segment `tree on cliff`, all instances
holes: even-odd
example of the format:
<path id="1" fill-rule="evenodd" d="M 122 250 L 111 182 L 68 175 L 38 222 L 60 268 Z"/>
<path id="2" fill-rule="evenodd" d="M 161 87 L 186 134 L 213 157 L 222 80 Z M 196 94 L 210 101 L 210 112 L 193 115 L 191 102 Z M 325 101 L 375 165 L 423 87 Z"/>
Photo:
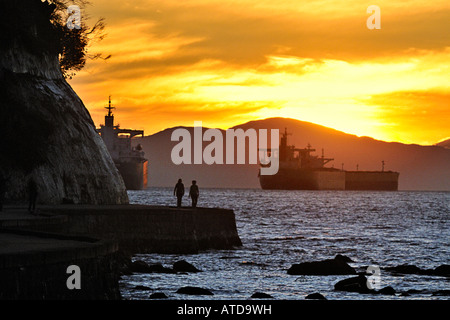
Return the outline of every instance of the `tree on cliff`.
<path id="1" fill-rule="evenodd" d="M 93 54 L 88 51 L 91 42 L 102 40 L 105 36 L 105 22 L 103 18 L 97 20 L 91 28 L 87 23 L 89 16 L 85 14 L 83 9 L 90 4 L 88 0 L 23 0 L 19 2 L 8 0 L 0 0 L 0 51 L 19 46 L 35 55 L 41 55 L 47 52 L 58 56 L 62 73 L 65 78 L 71 78 L 86 65 L 86 59 L 107 59 L 111 56 L 104 57 L 101 53 Z M 70 5 L 76 5 L 82 10 L 80 28 L 68 28 L 67 21 L 71 15 L 67 10 Z"/>
<path id="2" fill-rule="evenodd" d="M 102 40 L 105 36 L 104 30 L 106 25 L 103 17 L 97 20 L 93 27 L 89 27 L 86 22 L 90 18 L 85 14 L 81 14 L 80 28 L 73 28 L 71 29 L 67 27 L 67 22 L 70 17 L 68 10 L 69 5 L 77 5 L 81 10 L 91 3 L 86 0 L 46 0 L 55 8 L 50 17 L 50 21 L 59 34 L 60 48 L 60 62 L 61 70 L 65 78 L 72 78 L 76 72 L 81 70 L 85 65 L 87 59 L 108 59 L 112 56 L 109 55 L 105 57 L 100 53 L 92 54 L 87 51 L 91 42 Z"/>

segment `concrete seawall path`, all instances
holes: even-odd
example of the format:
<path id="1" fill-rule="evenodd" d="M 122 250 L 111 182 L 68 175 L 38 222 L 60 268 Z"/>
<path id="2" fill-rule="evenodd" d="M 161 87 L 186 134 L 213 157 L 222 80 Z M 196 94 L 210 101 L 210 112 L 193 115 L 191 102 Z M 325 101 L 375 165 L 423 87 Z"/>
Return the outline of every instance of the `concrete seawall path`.
<path id="1" fill-rule="evenodd" d="M 5 206 L 0 216 L 0 300 L 34 299 L 120 299 L 118 284 L 120 276 L 119 266 L 123 257 L 129 257 L 137 253 L 196 253 L 202 250 L 215 249 L 231 249 L 242 245 L 236 229 L 235 216 L 232 210 L 213 208 L 183 208 L 137 205 L 115 205 L 105 206 L 83 205 L 62 205 L 58 206 L 40 206 L 35 214 L 30 213 L 25 206 Z M 68 276 L 67 267 L 71 265 L 79 265 L 83 275 L 83 290 L 68 290 L 66 283 Z"/>

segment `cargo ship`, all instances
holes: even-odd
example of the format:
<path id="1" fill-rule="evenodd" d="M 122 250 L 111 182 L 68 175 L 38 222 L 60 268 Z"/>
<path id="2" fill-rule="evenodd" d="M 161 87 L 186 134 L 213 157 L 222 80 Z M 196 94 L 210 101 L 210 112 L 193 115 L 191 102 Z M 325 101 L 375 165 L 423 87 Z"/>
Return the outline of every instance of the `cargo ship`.
<path id="1" fill-rule="evenodd" d="M 269 149 L 259 151 L 270 152 L 276 152 L 271 156 L 278 156 L 279 160 L 279 171 L 274 175 L 258 175 L 261 187 L 263 189 L 302 190 L 385 190 L 394 191 L 398 190 L 398 183 L 399 173 L 391 171 L 384 171 L 384 161 L 382 161 L 382 171 L 347 171 L 331 167 L 324 166 L 335 159 L 329 158 L 325 158 L 323 149 L 321 156 L 311 155 L 315 150 L 308 144 L 307 148 L 302 149 L 296 148 L 287 144 L 287 138 L 288 134 L 286 129 L 281 138 L 278 152 Z M 270 164 L 262 165 L 261 166 L 270 166 Z"/>
<path id="2" fill-rule="evenodd" d="M 141 190 L 147 188 L 148 178 L 148 161 L 144 156 L 141 145 L 137 145 L 136 147 L 132 147 L 131 140 L 137 136 L 144 136 L 144 131 L 142 130 L 121 129 L 119 125 L 114 125 L 114 117 L 112 110 L 116 108 L 111 105 L 111 97 L 109 97 L 109 102 L 108 107 L 104 107 L 109 111 L 105 117 L 105 124 L 100 126 L 97 130 L 104 142 L 115 164 L 123 179 L 127 190 Z"/>

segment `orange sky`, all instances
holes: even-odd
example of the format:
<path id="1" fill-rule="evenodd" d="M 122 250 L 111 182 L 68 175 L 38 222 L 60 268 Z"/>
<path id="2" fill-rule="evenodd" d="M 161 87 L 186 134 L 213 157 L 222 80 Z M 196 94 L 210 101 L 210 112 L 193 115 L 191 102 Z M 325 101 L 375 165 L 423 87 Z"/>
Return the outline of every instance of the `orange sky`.
<path id="1" fill-rule="evenodd" d="M 315 123 L 353 134 L 370 136 L 381 140 L 423 144 L 433 144 L 450 136 L 450 4 L 448 0 L 418 1 L 353 1 L 243 0 L 237 1 L 215 0 L 93 0 L 86 13 L 94 18 L 105 17 L 107 24 L 107 38 L 89 48 L 91 53 L 102 52 L 113 56 L 107 61 L 88 61 L 86 68 L 69 82 L 84 102 L 97 126 L 103 122 L 108 95 L 112 95 L 116 118 L 122 127 L 145 130 L 146 135 L 177 125 L 193 126 L 194 121 L 203 121 L 203 126 L 226 128 L 251 120 L 272 117 L 287 117 Z M 367 30 L 367 6 L 377 4 L 381 10 L 381 30 Z"/>

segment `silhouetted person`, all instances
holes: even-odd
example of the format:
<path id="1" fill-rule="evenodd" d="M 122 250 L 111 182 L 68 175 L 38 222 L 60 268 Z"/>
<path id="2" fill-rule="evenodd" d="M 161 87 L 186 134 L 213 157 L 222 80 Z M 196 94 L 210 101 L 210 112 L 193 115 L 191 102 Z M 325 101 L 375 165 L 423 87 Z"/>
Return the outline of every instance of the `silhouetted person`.
<path id="1" fill-rule="evenodd" d="M 32 177 L 29 181 L 28 185 L 29 203 L 28 211 L 34 213 L 36 206 L 36 204 L 38 193 L 36 182 L 35 182 Z"/>
<path id="2" fill-rule="evenodd" d="M 199 190 L 198 185 L 197 185 L 195 180 L 193 180 L 192 183 L 191 188 L 190 186 L 189 196 L 192 200 L 192 207 L 195 208 L 196 208 L 199 195 Z"/>
<path id="3" fill-rule="evenodd" d="M 3 208 L 3 204 L 5 196 L 6 190 L 6 183 L 7 183 L 5 178 L 4 178 L 3 174 L 0 173 L 0 212 L 2 212 Z"/>
<path id="4" fill-rule="evenodd" d="M 181 207 L 182 200 L 182 196 L 183 198 L 185 192 L 184 185 L 182 182 L 182 179 L 179 179 L 174 189 L 174 194 L 177 198 L 177 207 Z"/>

